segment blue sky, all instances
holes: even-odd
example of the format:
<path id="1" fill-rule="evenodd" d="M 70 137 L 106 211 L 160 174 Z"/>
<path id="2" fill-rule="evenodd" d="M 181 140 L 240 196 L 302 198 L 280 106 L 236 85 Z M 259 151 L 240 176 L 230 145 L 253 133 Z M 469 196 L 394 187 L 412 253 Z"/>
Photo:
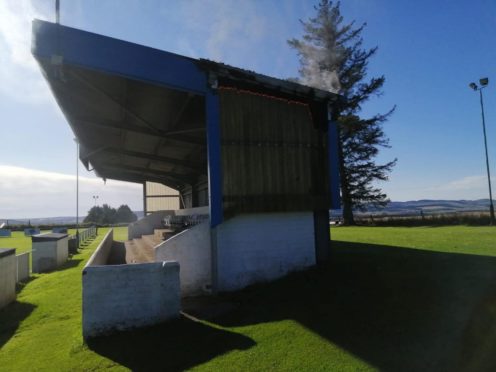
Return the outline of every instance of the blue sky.
<path id="1" fill-rule="evenodd" d="M 346 21 L 368 22 L 363 35 L 366 47 L 379 46 L 378 54 L 370 63 L 369 76 L 386 75 L 386 82 L 383 95 L 368 102 L 363 111 L 367 115 L 386 111 L 396 104 L 398 110 L 385 126 L 392 148 L 381 152 L 379 162 L 399 158 L 389 182 L 381 184 L 392 200 L 441 199 L 475 199 L 488 197 L 478 95 L 468 88 L 468 83 L 487 75 L 491 84 L 484 90 L 491 170 L 496 175 L 496 5 L 494 0 L 452 1 L 364 0 L 343 0 L 342 13 Z M 194 57 L 208 58 L 280 78 L 297 76 L 298 59 L 286 43 L 286 39 L 302 35 L 298 19 L 306 19 L 314 13 L 312 1 L 268 0 L 239 1 L 216 0 L 190 1 L 126 0 L 61 0 L 61 23 L 70 26 Z M 0 4 L 0 111 L 1 115 L 0 148 L 0 218 L 73 215 L 75 201 L 74 178 L 76 163 L 73 136 L 30 53 L 30 21 L 33 17 L 54 20 L 54 0 L 2 0 Z M 136 185 L 110 181 L 105 184 L 82 169 L 81 194 L 81 210 L 85 213 L 93 204 L 93 195 L 99 195 L 99 201 L 116 206 L 127 202 L 133 209 L 142 210 L 141 189 Z"/>

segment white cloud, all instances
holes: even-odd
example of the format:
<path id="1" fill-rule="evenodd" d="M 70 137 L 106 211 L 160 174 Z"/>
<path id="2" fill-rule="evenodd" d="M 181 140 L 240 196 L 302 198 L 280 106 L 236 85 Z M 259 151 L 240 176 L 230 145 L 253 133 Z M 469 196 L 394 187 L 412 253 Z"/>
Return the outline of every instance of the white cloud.
<path id="1" fill-rule="evenodd" d="M 475 175 L 473 176 L 469 176 L 456 180 L 450 182 L 445 185 L 439 188 L 449 191 L 468 190 L 481 189 L 487 187 L 487 176 L 479 175 Z"/>
<path id="2" fill-rule="evenodd" d="M 72 175 L 42 171 L 0 164 L 0 218 L 32 218 L 41 217 L 76 216 L 76 176 Z M 94 202 L 93 195 L 98 195 L 98 204 L 105 203 L 117 208 L 120 204 L 127 204 L 134 210 L 142 210 L 142 185 L 110 180 L 106 184 L 99 178 L 79 177 L 79 216 L 85 216 L 88 210 L 92 207 Z"/>
<path id="3" fill-rule="evenodd" d="M 27 0 L 1 0 L 0 6 L 0 93 L 21 102 L 34 103 L 44 103 L 52 100 L 47 84 L 44 82 L 36 62 L 31 54 L 31 23 L 34 18 L 46 19 L 46 15 L 35 9 L 31 1 Z"/>

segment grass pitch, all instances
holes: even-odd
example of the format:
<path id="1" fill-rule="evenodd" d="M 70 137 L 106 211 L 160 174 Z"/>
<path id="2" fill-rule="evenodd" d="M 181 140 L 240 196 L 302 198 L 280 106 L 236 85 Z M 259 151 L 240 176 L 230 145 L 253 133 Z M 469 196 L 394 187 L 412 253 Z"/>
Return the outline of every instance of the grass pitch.
<path id="1" fill-rule="evenodd" d="M 16 231 L 12 233 L 11 237 L 0 237 L 0 248 L 16 248 L 16 255 L 24 252 L 31 251 L 32 247 L 31 237 L 25 236 L 23 231 Z M 49 232 L 47 231 L 42 231 L 42 233 Z"/>
<path id="2" fill-rule="evenodd" d="M 496 370 L 496 229 L 479 227 L 417 228 L 340 228 L 332 229 L 333 255 L 329 265 L 294 274 L 272 283 L 254 286 L 239 292 L 218 296 L 205 301 L 203 307 L 186 309 L 187 315 L 180 320 L 145 329 L 95 339 L 84 345 L 81 336 L 81 269 L 105 231 L 61 270 L 36 277 L 20 291 L 17 302 L 0 311 L 0 370 L 17 371 L 36 370 L 95 370 L 104 369 L 125 370 L 272 371 L 337 371 L 382 370 L 387 371 Z"/>
<path id="3" fill-rule="evenodd" d="M 0 248 L 16 248 L 16 254 L 27 252 L 32 250 L 32 241 L 30 236 L 25 236 L 23 231 L 18 231 L 12 232 L 12 237 L 0 237 Z M 127 240 L 127 227 L 119 227 L 114 229 L 114 240 L 123 241 Z M 75 229 L 69 229 L 68 232 L 69 235 L 75 235 L 76 231 Z M 41 233 L 48 233 L 52 231 L 41 231 Z"/>

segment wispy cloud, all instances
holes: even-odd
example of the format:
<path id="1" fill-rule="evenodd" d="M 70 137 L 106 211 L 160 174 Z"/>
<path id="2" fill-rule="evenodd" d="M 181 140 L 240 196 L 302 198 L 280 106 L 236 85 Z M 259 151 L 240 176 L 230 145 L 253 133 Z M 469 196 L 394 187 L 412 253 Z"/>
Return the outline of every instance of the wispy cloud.
<path id="1" fill-rule="evenodd" d="M 233 50 L 240 49 L 246 51 L 246 44 L 257 43 L 263 41 L 266 28 L 266 20 L 264 16 L 257 13 L 251 2 L 228 2 L 224 1 L 216 4 L 218 10 L 215 14 L 215 18 L 212 23 L 211 31 L 206 43 L 208 52 L 212 59 L 221 60 L 226 59 L 227 53 L 231 54 Z M 233 14 L 239 14 L 243 17 L 234 17 Z"/>
<path id="2" fill-rule="evenodd" d="M 72 175 L 50 172 L 5 165 L 0 165 L 0 218 L 16 218 L 66 216 L 76 216 L 76 176 Z M 94 203 L 93 195 L 98 195 L 99 204 L 105 203 L 117 208 L 120 204 L 128 204 L 133 210 L 142 210 L 142 185 L 109 180 L 105 185 L 101 179 L 85 177 L 79 177 L 79 185 L 80 215 L 84 216 Z"/>
<path id="3" fill-rule="evenodd" d="M 52 100 L 47 84 L 43 80 L 38 67 L 30 52 L 31 38 L 31 21 L 35 18 L 46 19 L 46 15 L 34 7 L 31 1 L 27 0 L 1 0 L 0 6 L 0 93 L 21 102 L 34 103 L 43 103 Z"/>
<path id="4" fill-rule="evenodd" d="M 194 51 L 193 55 L 243 66 L 251 64 L 246 60 L 252 60 L 255 55 L 254 50 L 262 50 L 264 40 L 266 40 L 269 29 L 269 22 L 268 15 L 262 14 L 257 7 L 257 3 L 248 1 L 196 0 L 181 3 L 182 11 L 184 15 L 184 30 L 201 36 L 204 49 L 199 53 Z M 189 46 L 187 51 L 193 50 Z M 185 42 L 179 42 L 185 46 Z"/>
<path id="5" fill-rule="evenodd" d="M 479 191 L 483 189 L 486 190 L 487 188 L 487 176 L 479 175 L 474 175 L 472 176 L 468 176 L 449 182 L 445 185 L 444 185 L 439 188 L 448 191 L 466 191 L 475 190 Z M 494 183 L 494 179 L 492 178 L 492 182 Z"/>

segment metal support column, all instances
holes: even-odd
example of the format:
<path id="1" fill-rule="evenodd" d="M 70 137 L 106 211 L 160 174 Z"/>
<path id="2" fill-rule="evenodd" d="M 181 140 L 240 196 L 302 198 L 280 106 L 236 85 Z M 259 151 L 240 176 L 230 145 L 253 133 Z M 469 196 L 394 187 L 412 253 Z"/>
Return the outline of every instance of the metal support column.
<path id="1" fill-rule="evenodd" d="M 208 159 L 208 175 L 209 197 L 210 221 L 212 227 L 219 225 L 223 219 L 222 190 L 221 148 L 220 133 L 220 117 L 219 98 L 216 91 L 212 89 L 208 89 L 206 96 L 207 145 Z"/>
<path id="2" fill-rule="evenodd" d="M 215 90 L 217 83 L 215 79 L 210 82 L 206 95 L 206 114 L 207 136 L 208 175 L 209 208 L 211 232 L 211 281 L 212 279 L 211 287 L 214 294 L 218 288 L 217 237 L 217 226 L 222 223 L 223 219 L 222 188 L 222 173 L 220 119 L 220 104 L 218 95 Z"/>

